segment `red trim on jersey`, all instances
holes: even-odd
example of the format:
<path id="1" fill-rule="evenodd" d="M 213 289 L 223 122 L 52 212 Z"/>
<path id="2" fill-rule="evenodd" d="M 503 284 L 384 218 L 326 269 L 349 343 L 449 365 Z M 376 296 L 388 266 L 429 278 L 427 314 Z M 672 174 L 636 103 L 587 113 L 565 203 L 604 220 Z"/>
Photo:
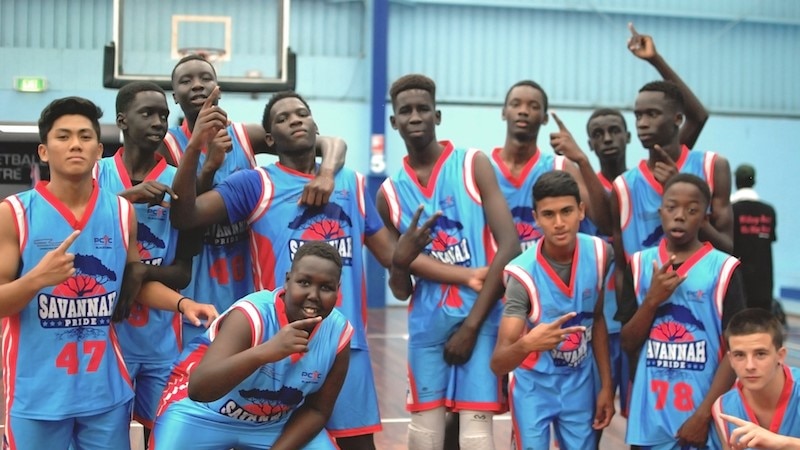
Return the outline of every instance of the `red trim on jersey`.
<path id="1" fill-rule="evenodd" d="M 715 179 L 714 175 L 716 169 L 717 153 L 707 152 L 704 156 L 704 163 L 706 159 L 710 157 L 712 159 L 708 164 L 708 170 L 705 170 L 705 174 L 707 179 L 707 183 L 713 196 L 715 189 Z M 704 169 L 705 169 L 706 164 L 704 164 Z"/>
<path id="2" fill-rule="evenodd" d="M 541 153 L 537 146 L 535 154 L 529 159 L 521 171 L 519 177 L 514 177 L 505 162 L 502 160 L 501 155 L 502 148 L 497 148 L 493 149 L 491 156 L 496 163 L 501 173 L 506 179 L 510 183 L 516 188 L 520 188 L 526 180 L 531 171 L 539 161 Z"/>
<path id="3" fill-rule="evenodd" d="M 185 135 L 188 139 L 191 139 L 192 133 L 188 125 L 188 121 L 189 120 L 185 119 L 181 122 L 180 128 Z"/>
<path id="4" fill-rule="evenodd" d="M 119 370 L 124 380 L 128 385 L 133 390 L 133 383 L 131 379 L 123 358 L 122 352 L 116 333 L 114 326 L 109 326 L 109 338 L 116 360 Z"/>
<path id="5" fill-rule="evenodd" d="M 440 407 L 445 406 L 445 400 L 442 398 L 428 402 L 424 402 L 420 403 L 418 400 L 418 394 L 417 383 L 409 366 L 407 366 L 407 374 L 409 382 L 409 389 L 406 400 L 406 410 L 410 412 L 426 411 Z"/>
<path id="6" fill-rule="evenodd" d="M 182 322 L 181 315 L 177 313 L 174 313 L 171 323 L 172 328 L 175 335 L 177 347 L 179 352 L 183 351 L 183 347 Z"/>
<path id="7" fill-rule="evenodd" d="M 5 409 L 4 415 L 5 427 L 5 434 L 11 449 L 17 449 L 16 444 L 11 426 L 10 413 L 12 409 L 15 396 L 15 386 L 17 367 L 19 338 L 20 334 L 20 317 L 18 312 L 17 314 L 3 318 L 2 323 L 3 374 Z"/>
<path id="8" fill-rule="evenodd" d="M 301 172 L 295 169 L 293 169 L 284 165 L 277 161 L 275 164 L 277 168 L 291 175 L 292 175 L 308 179 L 310 180 L 315 178 L 315 175 L 313 173 L 309 173 Z"/>
<path id="9" fill-rule="evenodd" d="M 243 151 L 247 157 L 249 162 L 250 162 L 251 168 L 256 167 L 255 152 L 253 148 L 245 125 L 241 123 L 235 123 L 230 126 L 234 133 L 241 146 Z"/>
<path id="10" fill-rule="evenodd" d="M 597 176 L 601 184 L 606 190 L 607 192 L 611 192 L 613 186 L 611 181 L 610 181 L 606 178 L 602 172 L 597 172 Z"/>
<path id="11" fill-rule="evenodd" d="M 520 367 L 527 370 L 531 370 L 535 367 L 539 360 L 541 356 L 541 352 L 532 352 L 520 363 Z"/>
<path id="12" fill-rule="evenodd" d="M 409 163 L 409 157 L 405 156 L 403 159 L 403 167 L 409 177 L 419 189 L 426 198 L 431 198 L 436 185 L 441 168 L 454 149 L 452 142 L 448 141 L 440 141 L 439 144 L 445 146 L 441 153 L 432 170 L 426 186 L 422 186 L 419 181 L 416 173 Z"/>
<path id="13" fill-rule="evenodd" d="M 639 164 L 639 168 L 648 184 L 661 196 L 663 196 L 663 186 L 657 180 L 647 164 L 647 160 L 642 160 Z M 680 172 L 689 154 L 689 148 L 682 144 L 680 156 L 676 162 L 675 162 L 678 172 Z"/>
<path id="14" fill-rule="evenodd" d="M 520 449 L 524 448 L 522 445 L 522 440 L 521 436 L 520 427 L 517 418 L 518 417 L 515 413 L 514 402 L 509 400 L 509 408 L 512 421 L 512 441 L 516 445 L 512 448 Z M 513 392 L 516 387 L 516 377 L 514 377 L 512 372 L 509 377 L 509 388 L 508 386 L 509 393 L 508 397 L 513 399 Z"/>
<path id="15" fill-rule="evenodd" d="M 163 141 L 170 156 L 173 164 L 177 167 L 179 164 L 182 157 L 182 150 L 178 141 L 174 134 L 172 132 L 168 131 Z"/>
<path id="16" fill-rule="evenodd" d="M 125 167 L 123 159 L 124 147 L 121 147 L 113 157 L 118 173 L 123 185 L 127 189 L 131 189 L 133 185 L 126 167 Z M 154 166 L 142 181 L 147 181 L 156 180 L 163 173 L 167 166 L 166 159 L 156 152 L 154 155 L 156 162 Z"/>
<path id="17" fill-rule="evenodd" d="M 350 323 L 346 321 L 346 327 L 342 331 L 340 335 L 337 347 L 336 354 L 338 355 L 344 348 L 348 348 L 352 337 L 354 333 L 354 329 Z"/>
<path id="18" fill-rule="evenodd" d="M 551 280 L 566 297 L 573 298 L 574 287 L 576 276 L 576 272 L 578 264 L 580 242 L 576 238 L 572 259 L 572 264 L 569 283 L 568 287 L 554 270 L 542 253 L 542 249 L 544 242 L 537 246 L 536 260 L 543 268 L 548 276 Z"/>
<path id="19" fill-rule="evenodd" d="M 233 307 L 231 311 L 235 310 L 240 312 L 245 317 L 248 322 L 251 334 L 250 343 L 250 347 L 255 347 L 260 344 L 260 336 L 258 336 L 257 326 L 252 315 L 246 308 L 243 304 L 239 304 Z M 217 333 L 219 329 L 217 326 Z"/>
<path id="20" fill-rule="evenodd" d="M 792 376 L 791 371 L 787 365 L 783 365 L 783 370 L 785 377 L 784 385 L 779 397 L 777 405 L 771 421 L 768 427 L 769 431 L 777 434 L 783 421 L 794 385 L 794 380 Z M 747 401 L 743 391 L 743 385 L 739 379 L 736 383 L 736 388 L 748 416 L 748 420 L 762 427 L 766 428 L 764 424 L 760 424 L 755 413 Z"/>
<path id="21" fill-rule="evenodd" d="M 383 430 L 382 424 L 378 423 L 378 424 L 367 426 L 355 428 L 350 428 L 342 430 L 322 430 L 327 431 L 329 435 L 335 438 L 344 438 L 364 435 L 369 434 L 373 434 L 379 432 Z M 336 447 L 337 449 L 340 447 Z"/>
<path id="22" fill-rule="evenodd" d="M 14 218 L 14 225 L 17 233 L 19 245 L 20 255 L 24 250 L 27 242 L 28 232 L 27 222 L 25 219 L 25 210 L 18 196 L 14 195 L 5 199 L 4 202 L 10 205 Z"/>
<path id="23" fill-rule="evenodd" d="M 677 270 L 677 274 L 682 277 L 686 276 L 691 268 L 713 249 L 713 246 L 706 241 L 700 249 L 699 249 L 683 262 Z M 663 264 L 669 260 L 669 254 L 666 247 L 666 239 L 662 239 L 659 244 L 659 248 L 658 250 L 660 263 Z M 670 267 L 669 271 L 672 271 Z"/>
<path id="24" fill-rule="evenodd" d="M 445 401 L 445 406 L 455 413 L 465 410 L 474 411 L 485 411 L 499 414 L 506 412 L 506 406 L 499 402 L 463 402 L 448 400 Z"/>
<path id="25" fill-rule="evenodd" d="M 58 211 L 72 228 L 76 230 L 82 230 L 86 225 L 91 217 L 96 205 L 99 189 L 96 180 L 92 179 L 92 192 L 83 212 L 83 216 L 78 220 L 67 206 L 63 203 L 52 193 L 46 188 L 50 181 L 41 181 L 35 185 L 35 189 L 40 195 Z"/>

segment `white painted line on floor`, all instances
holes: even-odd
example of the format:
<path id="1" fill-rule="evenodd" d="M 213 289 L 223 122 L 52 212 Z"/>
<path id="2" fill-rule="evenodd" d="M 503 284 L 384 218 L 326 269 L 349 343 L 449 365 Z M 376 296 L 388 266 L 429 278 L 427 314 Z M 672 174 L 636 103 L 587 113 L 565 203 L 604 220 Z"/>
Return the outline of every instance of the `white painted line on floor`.
<path id="1" fill-rule="evenodd" d="M 390 334 L 372 334 L 368 333 L 366 338 L 383 339 L 401 339 L 408 340 L 408 334 L 402 334 L 398 333 Z"/>
<path id="2" fill-rule="evenodd" d="M 380 421 L 383 423 L 389 424 L 400 423 L 409 423 L 411 418 L 387 418 Z M 502 415 L 496 415 L 494 418 L 495 421 L 510 421 L 511 419 L 510 414 L 504 414 Z"/>

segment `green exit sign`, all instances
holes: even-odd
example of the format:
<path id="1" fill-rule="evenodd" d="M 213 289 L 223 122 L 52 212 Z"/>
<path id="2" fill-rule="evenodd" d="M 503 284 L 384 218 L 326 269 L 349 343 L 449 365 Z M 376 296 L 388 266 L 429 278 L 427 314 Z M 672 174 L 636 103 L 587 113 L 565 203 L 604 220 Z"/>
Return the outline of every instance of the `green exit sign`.
<path id="1" fill-rule="evenodd" d="M 21 92 L 44 92 L 47 88 L 47 81 L 45 77 L 14 77 L 14 89 Z"/>

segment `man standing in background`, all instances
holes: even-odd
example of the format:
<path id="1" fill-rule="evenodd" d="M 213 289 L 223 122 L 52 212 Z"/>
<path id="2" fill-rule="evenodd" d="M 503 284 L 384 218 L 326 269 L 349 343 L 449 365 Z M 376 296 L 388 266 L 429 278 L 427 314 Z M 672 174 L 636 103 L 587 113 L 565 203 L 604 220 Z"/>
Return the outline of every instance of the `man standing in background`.
<path id="1" fill-rule="evenodd" d="M 773 294 L 773 273 L 772 244 L 776 239 L 776 214 L 774 208 L 761 200 L 753 187 L 755 183 L 755 168 L 748 164 L 742 164 L 735 170 L 735 181 L 737 190 L 731 197 L 734 219 L 734 256 L 738 257 L 741 261 L 747 306 L 772 310 Z"/>

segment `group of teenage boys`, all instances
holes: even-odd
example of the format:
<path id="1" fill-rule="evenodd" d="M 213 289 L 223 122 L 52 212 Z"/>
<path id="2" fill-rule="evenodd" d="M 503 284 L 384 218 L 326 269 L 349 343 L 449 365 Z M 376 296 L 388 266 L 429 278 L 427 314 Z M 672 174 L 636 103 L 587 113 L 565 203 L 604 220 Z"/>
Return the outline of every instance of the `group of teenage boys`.
<path id="1" fill-rule="evenodd" d="M 691 150 L 708 116 L 700 103 L 656 51 L 652 39 L 631 29 L 630 52 L 652 64 L 666 80 L 645 84 L 635 100 L 636 131 L 650 158 L 627 171 L 624 155 L 631 136 L 619 110 L 597 109 L 587 122 L 588 144 L 601 163 L 598 174 L 557 115 L 558 130 L 549 137 L 556 156 L 540 152 L 537 135 L 550 116 L 546 92 L 534 81 L 521 81 L 508 90 L 501 116 L 507 122 L 506 144 L 487 154 L 437 139 L 436 83 L 423 75 L 405 75 L 391 85 L 392 121 L 408 152 L 401 169 L 385 181 L 374 201 L 365 191 L 364 176 L 343 166 L 344 142 L 320 136 L 308 103 L 293 91 L 272 96 L 259 125 L 231 123 L 221 106 L 214 68 L 199 56 L 185 57 L 172 70 L 173 97 L 187 117 L 180 126 L 167 130 L 168 98 L 158 86 L 140 81 L 119 89 L 115 116 L 125 142 L 113 157 L 100 159 L 99 109 L 88 100 L 72 97 L 54 101 L 41 113 L 39 157 L 50 165 L 51 179 L 0 204 L 0 247 L 12 256 L 0 264 L 6 401 L 5 448 L 129 448 L 127 427 L 131 416 L 147 427 L 150 448 L 370 449 L 381 425 L 366 336 L 364 246 L 389 270 L 389 286 L 396 297 L 408 300 L 408 448 L 426 450 L 444 448 L 447 412 L 458 414 L 458 445 L 465 450 L 494 448 L 493 415 L 511 410 L 514 449 L 549 448 L 551 426 L 561 449 L 595 448 L 613 416 L 616 389 L 629 418 L 626 441 L 641 448 L 738 448 L 797 444 L 783 435 L 800 436 L 800 425 L 788 411 L 796 408 L 795 371 L 785 367 L 782 327 L 767 314 L 745 309 L 737 260 L 731 256 L 730 169 L 723 156 Z M 255 153 L 277 153 L 278 163 L 255 168 Z M 46 403 L 38 398 L 54 384 L 60 388 Z"/>

